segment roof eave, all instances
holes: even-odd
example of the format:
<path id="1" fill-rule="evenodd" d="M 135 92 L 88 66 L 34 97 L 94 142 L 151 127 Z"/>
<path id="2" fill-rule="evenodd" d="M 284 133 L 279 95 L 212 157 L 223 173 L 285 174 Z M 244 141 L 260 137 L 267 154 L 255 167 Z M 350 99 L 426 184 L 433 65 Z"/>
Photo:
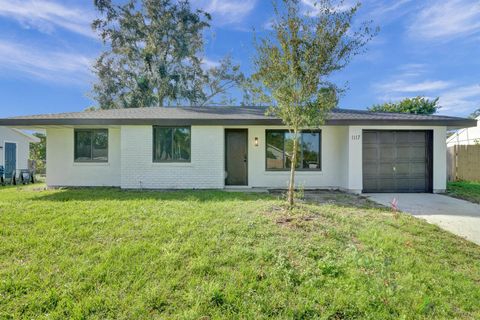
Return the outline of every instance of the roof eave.
<path id="1" fill-rule="evenodd" d="M 464 119 L 460 118 L 458 119 L 415 119 L 417 120 L 409 119 L 396 119 L 392 120 L 384 119 L 362 119 L 340 120 L 331 120 L 327 121 L 327 125 L 372 125 L 389 126 L 393 125 L 412 126 L 439 126 L 458 127 L 460 128 L 476 126 L 476 122 L 469 119 Z"/>
<path id="2" fill-rule="evenodd" d="M 83 125 L 179 125 L 284 125 L 280 119 L 186 119 L 41 119 L 25 118 L 23 119 L 0 119 L 0 126 L 28 126 Z M 462 128 L 469 127 L 473 127 L 477 125 L 477 120 L 458 118 L 460 119 L 394 119 L 390 120 L 386 119 L 331 119 L 326 121 L 326 125 L 375 125 L 386 126 L 390 125 L 415 126 L 444 126 Z"/>

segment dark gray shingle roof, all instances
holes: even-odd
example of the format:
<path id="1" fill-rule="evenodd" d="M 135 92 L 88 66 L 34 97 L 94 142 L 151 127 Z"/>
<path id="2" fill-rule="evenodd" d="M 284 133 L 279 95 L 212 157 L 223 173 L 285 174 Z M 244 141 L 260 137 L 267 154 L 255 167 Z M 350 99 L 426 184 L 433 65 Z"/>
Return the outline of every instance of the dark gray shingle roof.
<path id="1" fill-rule="evenodd" d="M 119 125 L 124 124 L 139 125 L 144 124 L 187 125 L 273 125 L 283 124 L 280 120 L 274 117 L 265 115 L 265 108 L 259 107 L 157 107 L 153 108 L 140 108 L 104 110 L 24 116 L 0 119 L 0 125 L 23 126 L 66 125 Z M 476 125 L 475 121 L 468 119 L 438 115 L 421 115 L 371 112 L 362 110 L 340 109 L 333 109 L 326 124 L 333 125 L 440 125 L 466 127 Z"/>

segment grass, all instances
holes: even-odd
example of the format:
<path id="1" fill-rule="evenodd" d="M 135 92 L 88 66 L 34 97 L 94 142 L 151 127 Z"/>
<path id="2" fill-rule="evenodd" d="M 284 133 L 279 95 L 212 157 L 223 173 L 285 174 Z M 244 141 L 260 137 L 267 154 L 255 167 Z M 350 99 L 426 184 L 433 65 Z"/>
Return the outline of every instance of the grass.
<path id="1" fill-rule="evenodd" d="M 480 204 L 480 182 L 468 181 L 459 181 L 457 182 L 449 182 L 447 188 L 447 193 L 452 196 L 472 202 Z"/>
<path id="2" fill-rule="evenodd" d="M 31 187 L 0 187 L 0 319 L 268 319 L 469 319 L 480 318 L 480 247 L 407 215 L 393 213 L 385 209 L 332 204 L 321 205 L 303 204 L 288 215 L 282 208 L 282 202 L 274 196 L 213 191 L 145 192 L 101 189 L 43 190 Z"/>

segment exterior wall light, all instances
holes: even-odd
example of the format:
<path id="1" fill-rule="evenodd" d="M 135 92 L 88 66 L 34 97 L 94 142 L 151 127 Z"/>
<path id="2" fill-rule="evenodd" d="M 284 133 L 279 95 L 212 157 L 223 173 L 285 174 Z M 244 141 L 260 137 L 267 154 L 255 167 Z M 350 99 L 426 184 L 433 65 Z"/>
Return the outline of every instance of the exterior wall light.
<path id="1" fill-rule="evenodd" d="M 258 137 L 255 137 L 254 139 L 254 143 L 255 147 L 258 147 L 259 144 Z"/>

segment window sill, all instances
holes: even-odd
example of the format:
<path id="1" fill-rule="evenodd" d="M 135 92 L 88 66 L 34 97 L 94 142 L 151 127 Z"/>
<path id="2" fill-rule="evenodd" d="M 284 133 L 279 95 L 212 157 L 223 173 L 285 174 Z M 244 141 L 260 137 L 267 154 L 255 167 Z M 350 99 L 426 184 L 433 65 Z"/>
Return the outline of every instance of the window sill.
<path id="1" fill-rule="evenodd" d="M 111 164 L 108 162 L 73 162 L 73 166 L 108 166 Z"/>
<path id="2" fill-rule="evenodd" d="M 157 166 L 162 167 L 193 167 L 193 166 L 192 162 L 175 162 L 171 161 L 173 162 L 152 162 L 152 166 L 157 167 Z"/>
<path id="3" fill-rule="evenodd" d="M 295 170 L 295 174 L 323 174 L 323 171 L 320 169 L 316 169 L 312 170 Z M 273 174 L 284 173 L 282 174 L 290 173 L 290 172 L 289 168 L 288 170 L 265 170 L 265 173 L 268 174 Z"/>

